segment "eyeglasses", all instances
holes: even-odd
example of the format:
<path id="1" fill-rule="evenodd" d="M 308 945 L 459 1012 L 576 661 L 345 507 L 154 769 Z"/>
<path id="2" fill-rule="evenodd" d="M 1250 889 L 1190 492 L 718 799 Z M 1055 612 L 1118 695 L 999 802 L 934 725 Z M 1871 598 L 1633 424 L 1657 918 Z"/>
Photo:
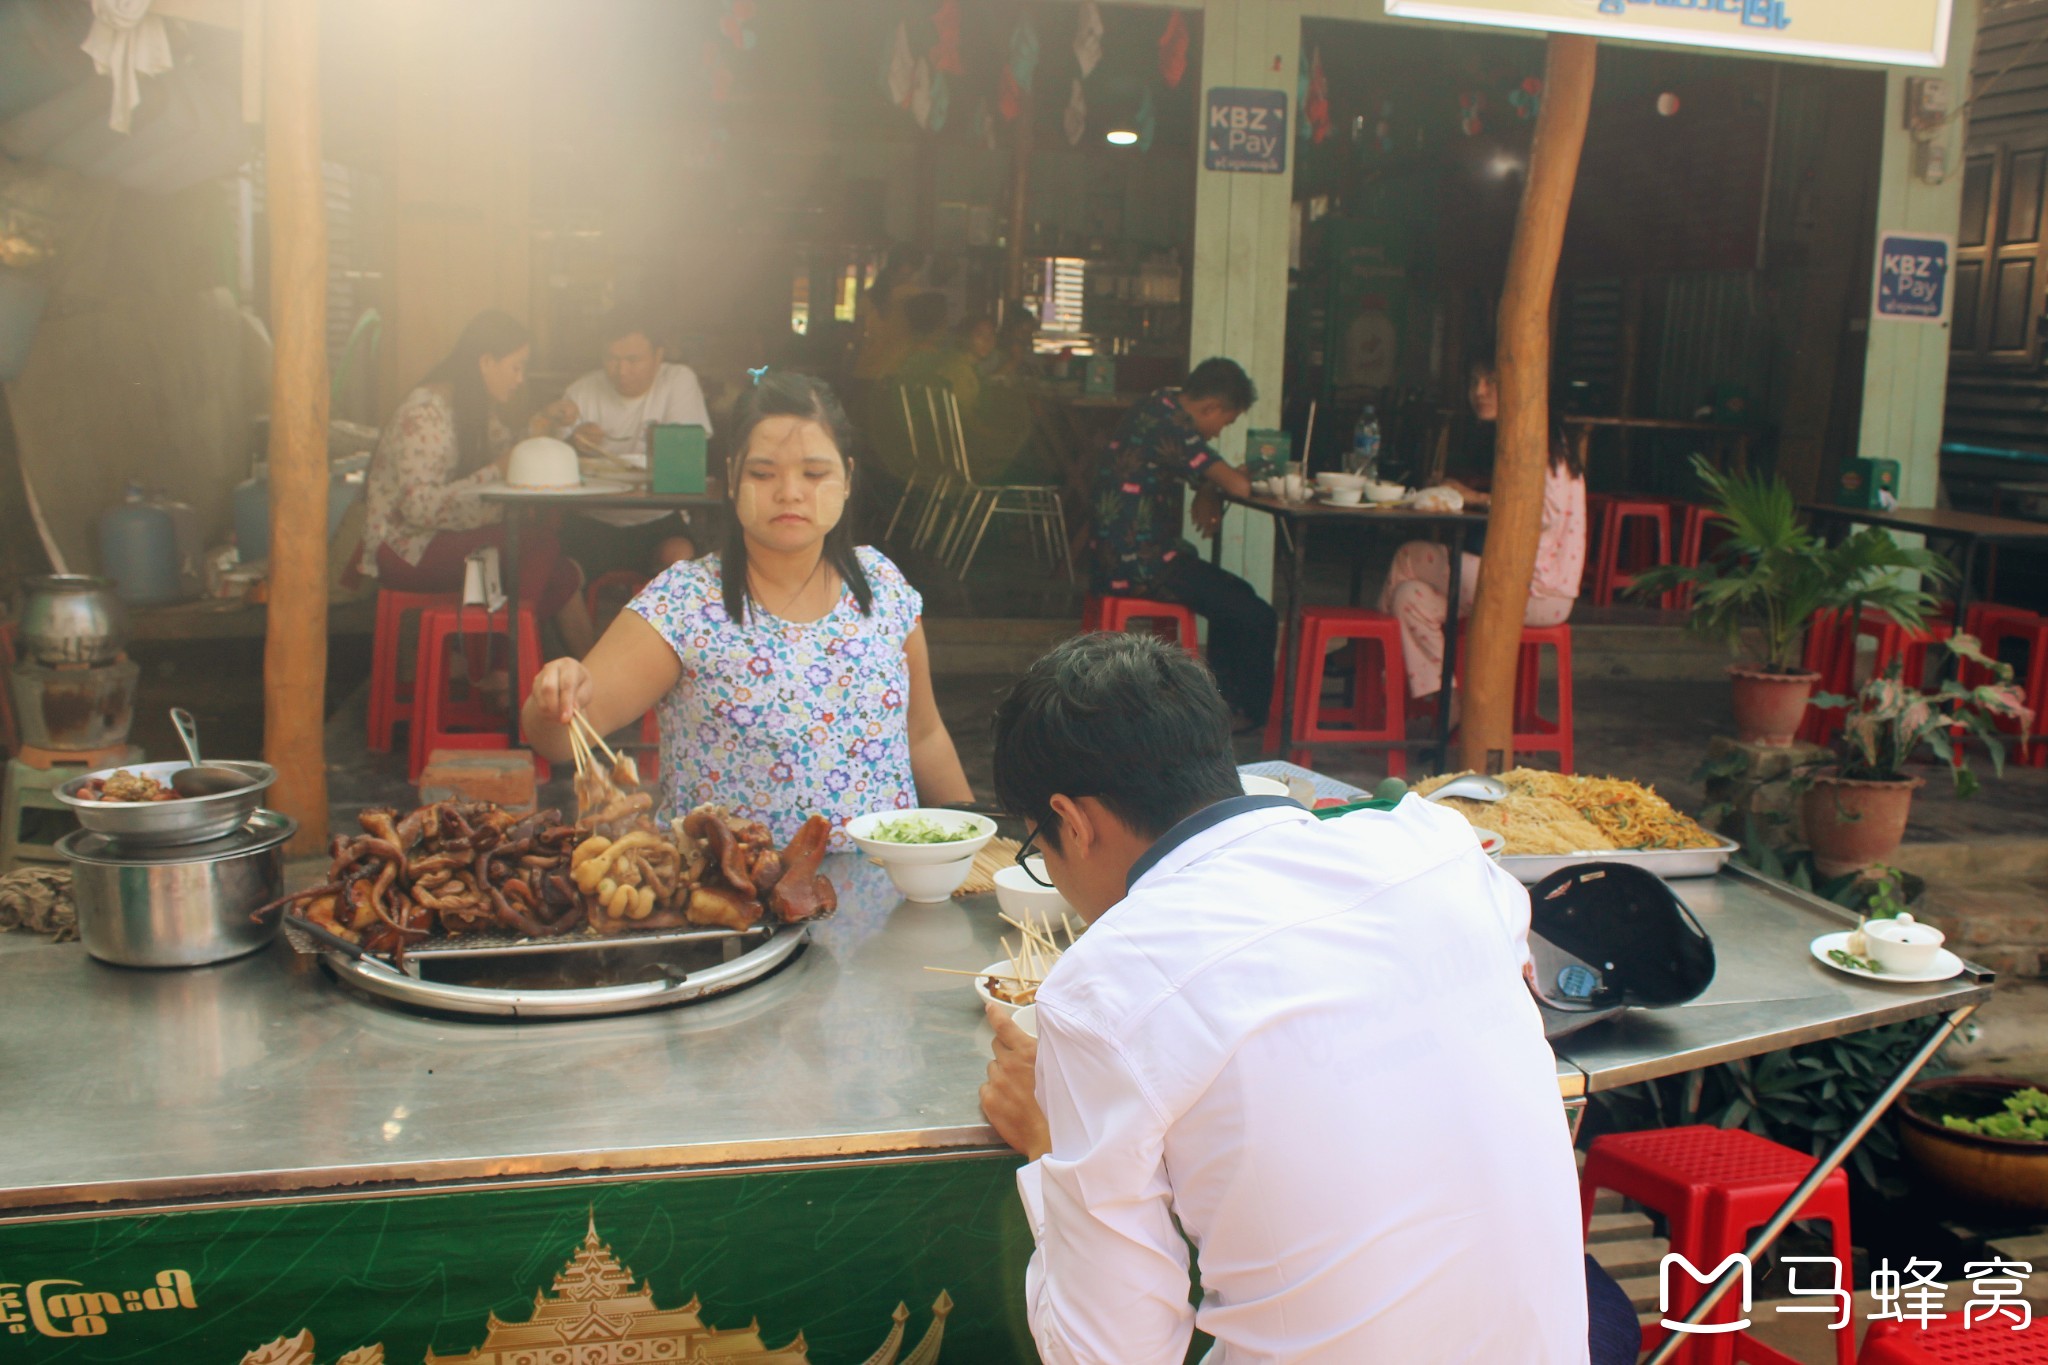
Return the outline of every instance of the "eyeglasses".
<path id="1" fill-rule="evenodd" d="M 1028 878 L 1038 885 L 1050 889 L 1056 889 L 1053 883 L 1039 873 L 1033 866 L 1031 860 L 1036 855 L 1035 850 L 1043 825 L 1033 827 L 1015 856 L 1015 863 L 1025 871 Z"/>

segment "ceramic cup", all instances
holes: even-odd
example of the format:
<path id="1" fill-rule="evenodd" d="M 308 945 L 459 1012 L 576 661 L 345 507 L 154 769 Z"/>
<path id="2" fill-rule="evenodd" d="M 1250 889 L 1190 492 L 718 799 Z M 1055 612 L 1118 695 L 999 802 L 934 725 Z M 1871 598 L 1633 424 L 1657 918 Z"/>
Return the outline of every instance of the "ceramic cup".
<path id="1" fill-rule="evenodd" d="M 1871 957 L 1887 971 L 1904 975 L 1923 974 L 1933 969 L 1945 939 L 1941 930 L 1914 920 L 1910 914 L 1903 913 L 1893 919 L 1870 920 L 1863 926 Z"/>
<path id="2" fill-rule="evenodd" d="M 1308 484 L 1300 473 L 1291 473 L 1284 477 L 1284 498 L 1291 502 L 1304 502 L 1308 495 Z"/>

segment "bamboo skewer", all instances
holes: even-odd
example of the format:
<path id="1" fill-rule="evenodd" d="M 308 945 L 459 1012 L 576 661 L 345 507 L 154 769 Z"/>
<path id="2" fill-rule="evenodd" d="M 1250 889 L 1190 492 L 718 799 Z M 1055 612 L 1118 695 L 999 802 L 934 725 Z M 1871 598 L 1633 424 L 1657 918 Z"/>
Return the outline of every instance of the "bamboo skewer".
<path id="1" fill-rule="evenodd" d="M 581 727 L 586 737 L 586 744 L 593 743 L 616 766 L 619 761 L 619 756 L 581 712 L 575 712 L 572 717 L 573 723 Z"/>
<path id="2" fill-rule="evenodd" d="M 922 970 L 942 974 L 963 975 L 981 979 L 1016 981 L 1035 986 L 1040 983 L 1027 977 L 997 973 L 946 968 L 934 966 L 925 966 Z"/>

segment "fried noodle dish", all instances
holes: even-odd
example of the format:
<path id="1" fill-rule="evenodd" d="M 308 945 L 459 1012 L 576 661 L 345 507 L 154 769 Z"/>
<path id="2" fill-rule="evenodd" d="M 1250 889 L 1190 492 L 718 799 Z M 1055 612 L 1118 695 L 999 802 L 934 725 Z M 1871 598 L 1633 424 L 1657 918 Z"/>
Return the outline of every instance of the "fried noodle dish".
<path id="1" fill-rule="evenodd" d="M 1451 796 L 1440 803 L 1460 811 L 1475 827 L 1498 832 L 1505 840 L 1505 856 L 1553 856 L 1589 852 L 1713 848 L 1722 842 L 1647 786 L 1622 779 L 1571 775 L 1517 767 L 1499 776 L 1510 795 L 1495 804 Z M 1461 774 L 1449 774 L 1420 782 L 1414 790 L 1425 795 Z"/>

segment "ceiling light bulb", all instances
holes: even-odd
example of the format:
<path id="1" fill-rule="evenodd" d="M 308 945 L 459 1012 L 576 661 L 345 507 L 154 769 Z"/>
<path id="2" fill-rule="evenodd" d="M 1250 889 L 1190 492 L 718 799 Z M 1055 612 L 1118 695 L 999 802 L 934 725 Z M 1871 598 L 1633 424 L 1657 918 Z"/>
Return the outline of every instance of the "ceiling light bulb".
<path id="1" fill-rule="evenodd" d="M 1135 130 L 1119 128 L 1106 132 L 1106 139 L 1110 144 L 1118 146 L 1127 146 L 1136 144 L 1139 140 L 1139 135 Z"/>

